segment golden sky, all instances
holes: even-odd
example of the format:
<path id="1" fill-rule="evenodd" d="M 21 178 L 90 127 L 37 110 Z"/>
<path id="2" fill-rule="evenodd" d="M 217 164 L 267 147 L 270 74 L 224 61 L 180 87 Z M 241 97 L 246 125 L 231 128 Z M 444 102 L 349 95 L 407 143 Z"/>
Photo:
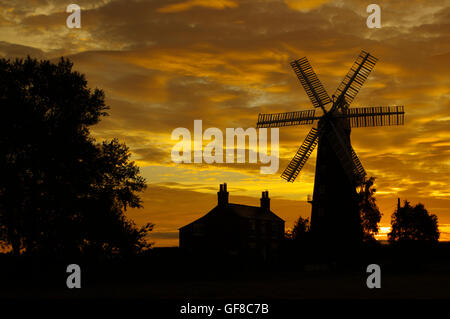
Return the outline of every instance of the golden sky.
<path id="1" fill-rule="evenodd" d="M 139 224 L 151 221 L 157 224 L 151 238 L 159 246 L 176 245 L 178 241 L 178 228 L 201 216 L 215 206 L 218 183 L 228 182 L 231 202 L 258 205 L 261 191 L 269 190 L 273 211 L 286 221 L 288 228 L 298 216 L 309 216 L 310 209 L 305 196 L 312 194 L 315 158 L 314 152 L 294 184 L 285 182 L 280 175 L 312 126 L 285 127 L 280 129 L 280 170 L 274 175 L 260 175 L 258 164 L 173 164 L 169 153 L 175 143 L 170 137 L 176 127 L 185 127 L 193 131 L 193 120 L 202 119 L 204 128 L 255 127 L 257 114 L 312 109 L 311 103 L 289 65 L 291 60 L 307 56 L 329 94 L 333 93 L 360 51 L 364 49 L 380 60 L 351 106 L 405 105 L 405 126 L 353 129 L 352 144 L 368 174 L 377 178 L 377 199 L 383 215 L 381 225 L 386 231 L 398 197 L 415 203 L 422 202 L 429 211 L 438 215 L 443 239 L 450 239 L 450 0 L 384 0 L 370 1 L 354 0 L 338 1 L 316 0 L 171 0 L 167 1 L 125 0 L 74 0 L 81 8 L 81 29 L 67 29 L 65 7 L 72 2 L 57 0 L 0 0 L 0 55 L 8 57 L 27 56 L 55 59 L 63 55 L 74 60 L 76 70 L 86 74 L 90 86 L 104 89 L 111 114 L 91 131 L 98 140 L 116 137 L 130 146 L 133 155 L 149 185 L 143 196 L 145 209 L 128 211 L 129 216 Z M 366 8 L 372 2 L 381 6 L 381 29 L 368 29 Z"/>

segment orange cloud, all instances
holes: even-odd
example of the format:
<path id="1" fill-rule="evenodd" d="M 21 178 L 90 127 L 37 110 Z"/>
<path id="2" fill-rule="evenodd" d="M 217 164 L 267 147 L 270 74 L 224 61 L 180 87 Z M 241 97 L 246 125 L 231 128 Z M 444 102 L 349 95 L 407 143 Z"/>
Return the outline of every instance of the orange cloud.
<path id="1" fill-rule="evenodd" d="M 332 0 L 285 0 L 285 2 L 290 9 L 296 10 L 305 12 L 318 8 L 327 3 L 331 1 Z"/>
<path id="2" fill-rule="evenodd" d="M 159 8 L 157 12 L 166 13 L 172 13 L 184 11 L 189 10 L 195 7 L 204 7 L 208 8 L 217 9 L 234 8 L 238 6 L 236 2 L 229 0 L 188 0 L 188 1 L 172 4 Z"/>

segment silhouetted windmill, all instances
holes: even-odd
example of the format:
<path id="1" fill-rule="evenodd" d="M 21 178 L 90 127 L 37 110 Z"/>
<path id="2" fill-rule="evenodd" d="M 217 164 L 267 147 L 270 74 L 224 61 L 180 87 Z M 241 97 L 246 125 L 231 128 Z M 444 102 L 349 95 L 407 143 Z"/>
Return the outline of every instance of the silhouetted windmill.
<path id="1" fill-rule="evenodd" d="M 377 59 L 365 51 L 361 51 L 355 62 L 337 89 L 331 100 L 327 93 L 313 70 L 306 57 L 291 62 L 291 66 L 298 77 L 313 105 L 322 109 L 323 115 L 315 116 L 315 109 L 302 111 L 271 114 L 259 114 L 257 124 L 258 128 L 311 124 L 318 119 L 317 129 L 313 127 L 281 176 L 289 182 L 293 182 L 305 164 L 314 149 L 318 145 L 314 191 L 312 200 L 311 231 L 323 239 L 330 239 L 336 236 L 354 241 L 362 236 L 359 214 L 356 199 L 356 187 L 363 182 L 366 174 L 364 169 L 350 142 L 350 135 L 351 127 L 362 127 L 396 125 L 402 125 L 404 121 L 404 113 L 403 106 L 394 106 L 351 108 L 349 106 L 374 67 Z M 326 109 L 327 104 L 331 104 L 330 110 Z"/>

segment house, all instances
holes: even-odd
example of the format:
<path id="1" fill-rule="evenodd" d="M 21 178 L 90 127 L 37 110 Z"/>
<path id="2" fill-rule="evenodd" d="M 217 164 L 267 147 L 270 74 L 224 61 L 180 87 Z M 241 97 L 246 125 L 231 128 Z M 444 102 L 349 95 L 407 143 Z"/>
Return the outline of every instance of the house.
<path id="1" fill-rule="evenodd" d="M 220 185 L 220 189 L 218 193 L 218 205 L 202 217 L 179 229 L 179 234 L 180 248 L 189 253 L 198 253 L 218 257 L 257 258 L 265 260 L 269 259 L 276 255 L 284 235 L 284 220 L 279 217 L 270 210 L 270 200 L 268 191 L 262 192 L 262 196 L 260 200 L 260 206 L 251 206 L 229 203 L 229 194 L 227 190 L 227 184 L 225 183 Z"/>

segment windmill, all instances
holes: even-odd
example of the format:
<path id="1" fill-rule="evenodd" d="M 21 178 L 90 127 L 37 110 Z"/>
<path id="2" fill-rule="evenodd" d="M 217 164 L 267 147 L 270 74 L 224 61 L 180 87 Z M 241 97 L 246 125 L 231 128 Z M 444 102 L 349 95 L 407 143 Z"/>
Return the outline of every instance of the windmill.
<path id="1" fill-rule="evenodd" d="M 272 114 L 259 114 L 257 128 L 279 127 L 312 124 L 317 120 L 317 126 L 312 128 L 281 176 L 288 182 L 294 181 L 317 145 L 318 149 L 316 162 L 314 191 L 312 200 L 311 225 L 311 231 L 316 239 L 328 241 L 338 238 L 349 243 L 357 243 L 362 237 L 362 228 L 356 198 L 356 188 L 364 182 L 366 173 L 359 159 L 351 145 L 350 136 L 351 128 L 396 125 L 404 125 L 404 111 L 403 106 L 390 106 L 349 108 L 355 97 L 377 62 L 377 58 L 362 50 L 354 63 L 331 99 L 317 76 L 306 57 L 290 62 L 292 67 L 315 108 L 321 108 L 322 115 L 316 116 L 316 109 Z"/>

